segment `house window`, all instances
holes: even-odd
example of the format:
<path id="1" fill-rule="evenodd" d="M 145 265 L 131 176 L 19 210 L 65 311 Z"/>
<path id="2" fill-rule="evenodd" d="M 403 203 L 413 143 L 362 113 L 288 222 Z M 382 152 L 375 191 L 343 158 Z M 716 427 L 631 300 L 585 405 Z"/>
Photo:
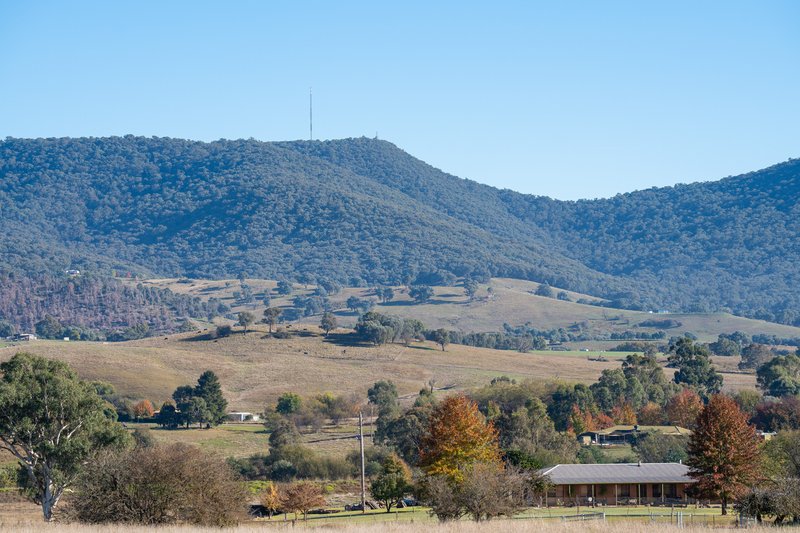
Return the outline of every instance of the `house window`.
<path id="1" fill-rule="evenodd" d="M 605 496 L 607 493 L 608 489 L 607 485 L 601 485 L 597 486 L 597 493 L 602 496 Z"/>
<path id="2" fill-rule="evenodd" d="M 629 498 L 630 496 L 630 485 L 628 484 L 622 484 L 624 485 L 620 485 L 620 489 L 619 496 L 625 498 Z"/>
<path id="3" fill-rule="evenodd" d="M 662 485 L 660 484 L 652 484 L 652 489 L 653 497 L 656 498 L 660 498 L 662 495 L 661 489 Z"/>
<path id="4" fill-rule="evenodd" d="M 677 485 L 675 484 L 666 484 L 665 487 L 665 496 L 668 498 L 677 498 Z"/>

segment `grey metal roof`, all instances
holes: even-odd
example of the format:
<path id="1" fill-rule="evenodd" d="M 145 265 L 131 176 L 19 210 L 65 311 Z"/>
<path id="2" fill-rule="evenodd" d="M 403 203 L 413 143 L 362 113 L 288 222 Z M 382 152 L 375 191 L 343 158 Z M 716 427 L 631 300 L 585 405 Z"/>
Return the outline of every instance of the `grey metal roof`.
<path id="1" fill-rule="evenodd" d="M 678 463 L 627 463 L 623 464 L 562 464 L 540 470 L 542 474 L 549 476 L 552 482 L 557 485 L 578 484 L 631 483 L 690 483 L 694 480 L 688 476 L 688 466 Z"/>

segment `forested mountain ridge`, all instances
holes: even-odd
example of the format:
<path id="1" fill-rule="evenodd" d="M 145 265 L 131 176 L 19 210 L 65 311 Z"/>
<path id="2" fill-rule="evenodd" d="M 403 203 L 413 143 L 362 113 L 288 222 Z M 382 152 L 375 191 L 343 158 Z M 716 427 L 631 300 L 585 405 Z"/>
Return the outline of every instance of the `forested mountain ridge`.
<path id="1" fill-rule="evenodd" d="M 203 142 L 127 136 L 110 138 L 10 139 L 0 142 L 0 218 L 3 267 L 28 272 L 52 272 L 72 267 L 100 271 L 123 270 L 163 276 L 230 277 L 245 273 L 251 277 L 294 279 L 303 273 L 334 279 L 346 285 L 411 282 L 419 273 L 444 269 L 457 275 L 502 276 L 529 279 L 612 299 L 615 304 L 633 308 L 710 309 L 728 308 L 739 314 L 800 324 L 800 251 L 797 238 L 800 233 L 800 161 L 794 160 L 757 172 L 719 181 L 640 191 L 601 200 L 566 202 L 493 188 L 443 173 L 384 141 L 360 139 L 266 143 L 251 140 Z"/>

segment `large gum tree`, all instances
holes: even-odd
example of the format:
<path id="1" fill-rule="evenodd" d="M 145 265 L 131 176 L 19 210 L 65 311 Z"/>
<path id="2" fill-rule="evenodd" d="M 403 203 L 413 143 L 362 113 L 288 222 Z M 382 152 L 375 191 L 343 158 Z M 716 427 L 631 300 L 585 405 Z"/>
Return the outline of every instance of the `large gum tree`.
<path id="1" fill-rule="evenodd" d="M 41 506 L 45 520 L 49 521 L 64 492 L 75 480 L 90 457 L 99 450 L 125 446 L 130 438 L 115 419 L 110 418 L 105 403 L 90 384 L 79 380 L 73 370 L 66 364 L 25 353 L 19 353 L 0 365 L 0 448 L 9 452 L 16 458 L 27 473 L 27 484 L 35 502 Z"/>

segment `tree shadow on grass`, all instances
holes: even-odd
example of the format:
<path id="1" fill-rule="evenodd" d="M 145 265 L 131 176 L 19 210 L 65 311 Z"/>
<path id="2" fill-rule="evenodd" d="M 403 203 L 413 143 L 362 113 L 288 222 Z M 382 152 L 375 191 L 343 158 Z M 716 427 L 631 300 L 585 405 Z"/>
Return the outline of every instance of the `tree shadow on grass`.
<path id="1" fill-rule="evenodd" d="M 389 307 L 407 307 L 426 304 L 430 305 L 453 304 L 457 304 L 462 303 L 452 301 L 436 299 L 432 299 L 422 302 L 402 300 L 400 301 L 391 301 L 379 304 L 382 306 Z"/>
<path id="2" fill-rule="evenodd" d="M 181 342 L 195 342 L 215 340 L 218 338 L 213 330 L 205 333 L 199 332 L 192 336 L 180 339 Z"/>
<path id="3" fill-rule="evenodd" d="M 336 333 L 332 332 L 328 334 L 328 336 L 323 338 L 323 342 L 333 344 L 339 346 L 362 347 L 370 347 L 374 346 L 372 343 L 364 341 L 356 335 L 352 333 Z"/>

